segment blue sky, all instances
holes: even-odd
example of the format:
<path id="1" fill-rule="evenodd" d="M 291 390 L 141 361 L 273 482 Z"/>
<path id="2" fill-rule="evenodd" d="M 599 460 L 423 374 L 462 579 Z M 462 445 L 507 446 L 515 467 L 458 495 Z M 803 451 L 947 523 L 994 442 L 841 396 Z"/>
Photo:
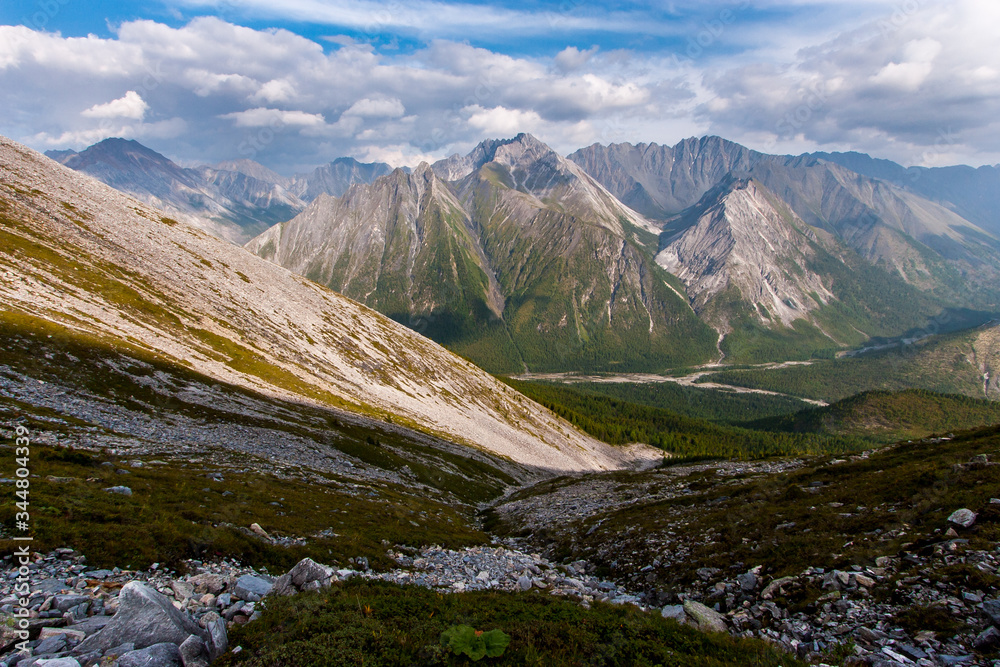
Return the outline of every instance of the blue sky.
<path id="1" fill-rule="evenodd" d="M 711 2 L 491 2 L 327 0 L 167 0 L 131 2 L 63 0 L 6 1 L 0 5 L 0 83 L 0 132 L 37 148 L 81 148 L 109 135 L 132 137 L 178 160 L 190 164 L 250 157 L 288 174 L 344 155 L 408 165 L 470 149 L 478 140 L 529 131 L 564 153 L 593 142 L 675 142 L 690 135 L 717 134 L 764 151 L 796 153 L 811 150 L 861 150 L 909 164 L 994 163 L 1000 161 L 1000 59 L 993 48 L 1000 3 L 983 0 L 778 0 Z"/>

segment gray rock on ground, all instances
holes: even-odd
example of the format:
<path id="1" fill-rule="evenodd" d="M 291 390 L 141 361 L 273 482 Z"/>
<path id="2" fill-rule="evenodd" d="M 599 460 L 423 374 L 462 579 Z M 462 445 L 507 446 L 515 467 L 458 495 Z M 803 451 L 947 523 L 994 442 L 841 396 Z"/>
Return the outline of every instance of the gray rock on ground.
<path id="1" fill-rule="evenodd" d="M 209 667 L 212 660 L 208 647 L 201 638 L 191 634 L 178 648 L 182 662 L 184 667 Z"/>
<path id="2" fill-rule="evenodd" d="M 148 647 L 130 652 L 123 655 L 118 659 L 117 667 L 183 667 L 181 656 L 177 644 L 165 642 L 155 644 Z"/>
<path id="3" fill-rule="evenodd" d="M 955 524 L 964 528 L 969 528 L 974 525 L 977 517 L 976 513 L 966 508 L 962 508 L 955 511 L 948 517 L 947 521 L 951 523 Z"/>
<path id="4" fill-rule="evenodd" d="M 690 600 L 686 600 L 683 607 L 688 616 L 697 624 L 698 629 L 703 631 L 720 632 L 727 632 L 727 628 L 724 617 L 719 613 L 703 604 Z"/>
<path id="5" fill-rule="evenodd" d="M 1000 626 L 1000 598 L 983 601 L 983 612 L 989 617 L 993 624 Z"/>
<path id="6" fill-rule="evenodd" d="M 665 618 L 669 618 L 683 624 L 688 623 L 688 619 L 683 605 L 668 605 L 662 608 L 661 615 Z"/>
<path id="7" fill-rule="evenodd" d="M 97 650 L 103 651 L 124 643 L 131 642 L 139 649 L 166 642 L 178 645 L 193 634 L 210 641 L 209 633 L 202 629 L 186 614 L 176 609 L 169 599 L 152 588 L 138 581 L 133 581 L 126 584 L 120 591 L 118 612 L 102 630 L 84 640 L 76 649 L 80 653 Z"/>
<path id="8" fill-rule="evenodd" d="M 332 577 L 335 571 L 331 567 L 317 563 L 309 558 L 304 558 L 291 569 L 288 573 L 292 584 L 299 588 L 312 581 L 320 581 Z"/>
<path id="9" fill-rule="evenodd" d="M 238 579 L 234 588 L 234 592 L 236 596 L 244 600 L 251 601 L 256 601 L 270 593 L 273 587 L 272 583 L 260 577 L 247 574 L 242 576 Z"/>

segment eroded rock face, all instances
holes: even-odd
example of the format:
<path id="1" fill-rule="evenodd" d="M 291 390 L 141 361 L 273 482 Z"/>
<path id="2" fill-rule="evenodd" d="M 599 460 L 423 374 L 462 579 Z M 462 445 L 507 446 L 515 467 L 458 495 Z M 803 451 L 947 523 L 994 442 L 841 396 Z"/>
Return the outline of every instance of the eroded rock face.
<path id="1" fill-rule="evenodd" d="M 761 185 L 753 180 L 735 180 L 713 189 L 690 214 L 689 226 L 669 241 L 656 257 L 658 263 L 683 281 L 692 297 L 695 310 L 722 331 L 728 330 L 730 311 L 713 307 L 717 299 L 730 300 L 736 293 L 742 303 L 751 304 L 754 317 L 762 323 L 788 325 L 835 299 L 821 275 L 807 269 L 822 241 L 820 233 L 808 226 Z"/>

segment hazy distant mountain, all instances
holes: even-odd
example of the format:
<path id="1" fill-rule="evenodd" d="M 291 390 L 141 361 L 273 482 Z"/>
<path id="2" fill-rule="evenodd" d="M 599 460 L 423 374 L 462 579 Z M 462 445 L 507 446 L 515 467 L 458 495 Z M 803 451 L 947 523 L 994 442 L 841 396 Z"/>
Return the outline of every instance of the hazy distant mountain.
<path id="1" fill-rule="evenodd" d="M 693 315 L 679 284 L 653 261 L 657 227 L 618 201 L 584 171 L 528 134 L 510 140 L 485 142 L 464 158 L 452 158 L 407 174 L 399 170 L 368 185 L 355 185 L 341 198 L 318 197 L 302 215 L 263 234 L 248 245 L 251 250 L 359 300 L 423 332 L 491 370 L 603 368 L 624 370 L 703 361 L 715 356 L 716 335 Z M 441 175 L 460 179 L 447 183 Z"/>
<path id="2" fill-rule="evenodd" d="M 267 167 L 257 162 L 247 159 L 233 160 L 227 161 L 214 165 L 213 169 L 218 171 L 237 172 L 266 183 L 270 183 L 280 185 L 285 189 L 289 189 L 289 185 L 291 180 L 283 177 Z"/>
<path id="3" fill-rule="evenodd" d="M 288 181 L 288 189 L 305 202 L 309 202 L 323 194 L 338 197 L 346 193 L 350 185 L 372 183 L 376 178 L 390 173 L 393 169 L 387 164 L 378 162 L 370 163 L 362 163 L 353 158 L 341 157 L 306 174 L 297 174 Z"/>
<path id="4" fill-rule="evenodd" d="M 91 175 L 119 190 L 231 241 L 241 243 L 277 222 L 289 219 L 304 208 L 304 203 L 279 184 L 248 174 L 248 166 L 244 163 L 237 165 L 238 171 L 204 167 L 196 169 L 183 168 L 162 155 L 133 140 L 107 139 L 78 153 L 67 151 L 50 151 L 47 155 L 71 168 Z M 253 170 L 259 175 L 264 168 L 258 164 Z"/>
<path id="5" fill-rule="evenodd" d="M 1000 165 L 978 167 L 954 166 L 936 168 L 914 167 L 904 167 L 892 161 L 872 158 L 866 154 L 853 152 L 841 153 L 819 153 L 810 156 L 839 164 L 857 173 L 882 180 L 935 201 L 995 235 L 1000 236 Z"/>

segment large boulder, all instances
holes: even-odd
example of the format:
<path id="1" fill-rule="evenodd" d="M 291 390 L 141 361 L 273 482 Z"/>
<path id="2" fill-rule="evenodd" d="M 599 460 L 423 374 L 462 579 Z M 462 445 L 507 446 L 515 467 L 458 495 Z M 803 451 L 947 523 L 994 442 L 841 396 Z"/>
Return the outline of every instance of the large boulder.
<path id="1" fill-rule="evenodd" d="M 155 644 L 145 648 L 126 653 L 118 659 L 117 667 L 183 667 L 181 655 L 177 645 L 167 642 Z"/>
<path id="2" fill-rule="evenodd" d="M 273 584 L 263 578 L 247 574 L 242 576 L 238 579 L 234 588 L 234 592 L 236 596 L 243 600 L 252 601 L 257 601 L 268 594 L 272 590 Z"/>
<path id="3" fill-rule="evenodd" d="M 120 591 L 117 613 L 102 630 L 84 640 L 75 650 L 80 653 L 105 650 L 126 643 L 133 643 L 138 650 L 162 643 L 180 644 L 192 634 L 202 638 L 206 642 L 210 641 L 210 634 L 199 626 L 186 614 L 176 609 L 168 598 L 150 587 L 138 581 L 128 582 Z"/>
<path id="4" fill-rule="evenodd" d="M 291 569 L 288 573 L 292 584 L 300 589 L 307 584 L 316 581 L 320 581 L 331 578 L 335 571 L 331 567 L 317 563 L 309 558 L 304 558 Z"/>
<path id="5" fill-rule="evenodd" d="M 966 508 L 962 508 L 955 511 L 948 517 L 947 521 L 964 528 L 969 528 L 975 524 L 977 517 L 976 513 L 971 510 Z"/>
<path id="6" fill-rule="evenodd" d="M 684 602 L 684 611 L 694 622 L 701 631 L 726 632 L 727 628 L 724 617 L 721 614 L 699 602 L 689 600 Z"/>

